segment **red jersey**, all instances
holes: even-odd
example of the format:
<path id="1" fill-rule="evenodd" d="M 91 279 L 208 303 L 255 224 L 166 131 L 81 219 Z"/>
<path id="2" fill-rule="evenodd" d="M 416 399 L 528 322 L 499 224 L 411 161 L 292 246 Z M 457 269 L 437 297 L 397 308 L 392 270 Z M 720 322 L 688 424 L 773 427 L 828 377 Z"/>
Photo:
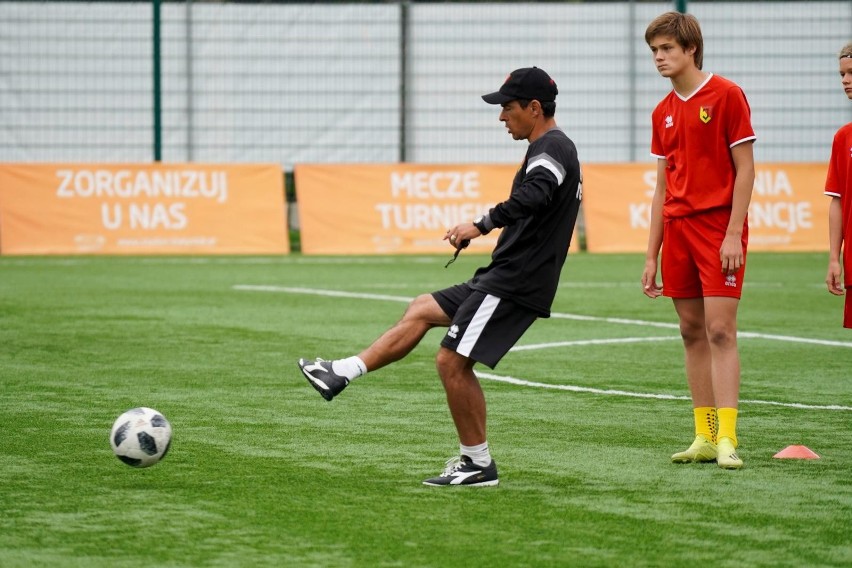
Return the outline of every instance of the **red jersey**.
<path id="1" fill-rule="evenodd" d="M 837 197 L 841 198 L 842 220 L 843 252 L 844 277 L 846 286 L 852 285 L 852 122 L 839 129 L 834 138 L 825 188 L 825 194 L 832 197 Z"/>
<path id="2" fill-rule="evenodd" d="M 756 139 L 750 120 L 750 108 L 742 89 L 730 80 L 712 74 L 689 96 L 683 97 L 674 90 L 659 103 L 652 114 L 652 132 L 651 155 L 666 160 L 666 194 L 662 213 L 665 218 L 681 217 L 713 209 L 731 207 L 736 173 L 730 149 L 736 145 Z"/>

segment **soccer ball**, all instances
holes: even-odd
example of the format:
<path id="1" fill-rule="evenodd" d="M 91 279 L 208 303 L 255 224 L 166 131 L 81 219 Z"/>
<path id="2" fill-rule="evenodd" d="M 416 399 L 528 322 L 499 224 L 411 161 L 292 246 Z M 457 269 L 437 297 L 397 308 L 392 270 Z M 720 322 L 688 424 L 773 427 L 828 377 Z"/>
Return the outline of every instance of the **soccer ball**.
<path id="1" fill-rule="evenodd" d="M 115 454 L 121 461 L 130 466 L 142 468 L 151 466 L 157 463 L 165 456 L 169 449 L 171 441 L 172 429 L 167 419 L 160 413 L 152 408 L 140 407 L 126 411 L 117 418 L 112 427 L 110 435 L 110 444 Z"/>

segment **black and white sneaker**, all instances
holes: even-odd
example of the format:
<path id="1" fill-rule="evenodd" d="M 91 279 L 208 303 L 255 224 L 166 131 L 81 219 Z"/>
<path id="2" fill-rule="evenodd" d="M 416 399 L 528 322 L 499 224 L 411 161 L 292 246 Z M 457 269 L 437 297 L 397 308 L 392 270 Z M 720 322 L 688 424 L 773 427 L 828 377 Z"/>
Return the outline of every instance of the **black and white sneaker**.
<path id="1" fill-rule="evenodd" d="M 330 401 L 346 387 L 350 383 L 349 379 L 344 376 L 336 374 L 332 368 L 332 362 L 318 358 L 314 361 L 303 359 L 298 360 L 300 369 L 309 382 L 322 396 L 325 400 Z"/>
<path id="2" fill-rule="evenodd" d="M 484 467 L 476 465 L 466 454 L 449 459 L 444 470 L 439 476 L 422 481 L 424 485 L 437 486 L 459 485 L 464 486 L 496 486 L 499 482 L 496 465 L 493 459 L 489 465 Z"/>

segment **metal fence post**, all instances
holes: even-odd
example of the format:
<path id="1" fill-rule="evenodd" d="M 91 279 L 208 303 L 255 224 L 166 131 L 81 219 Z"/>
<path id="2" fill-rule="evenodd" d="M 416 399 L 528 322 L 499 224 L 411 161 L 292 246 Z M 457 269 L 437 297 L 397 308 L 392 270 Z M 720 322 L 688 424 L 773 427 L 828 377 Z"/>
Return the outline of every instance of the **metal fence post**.
<path id="1" fill-rule="evenodd" d="M 186 90 L 186 161 L 191 162 L 194 160 L 194 122 L 193 63 L 193 4 L 192 0 L 186 0 L 185 21 L 185 38 Z"/>
<path id="2" fill-rule="evenodd" d="M 404 164 L 407 160 L 407 97 L 408 75 L 408 51 L 407 47 L 409 40 L 409 18 L 410 4 L 409 0 L 402 0 L 399 2 L 400 8 L 400 36 L 399 55 L 400 59 L 399 63 L 400 67 L 399 90 L 399 134 L 398 138 L 399 148 L 399 162 Z"/>
<path id="3" fill-rule="evenodd" d="M 161 161 L 162 155 L 161 94 L 161 78 L 160 27 L 161 22 L 160 13 L 160 0 L 153 0 L 153 20 L 152 24 L 153 30 L 153 121 L 154 161 L 157 162 Z"/>

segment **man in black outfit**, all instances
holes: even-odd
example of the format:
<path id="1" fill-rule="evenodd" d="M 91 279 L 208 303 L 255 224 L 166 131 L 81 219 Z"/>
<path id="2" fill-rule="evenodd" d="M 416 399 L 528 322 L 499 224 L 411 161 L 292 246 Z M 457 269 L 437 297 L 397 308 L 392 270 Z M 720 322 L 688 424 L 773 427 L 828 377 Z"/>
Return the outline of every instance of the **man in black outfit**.
<path id="1" fill-rule="evenodd" d="M 473 367 L 478 362 L 493 368 L 538 317 L 549 317 L 562 267 L 567 255 L 582 196 L 581 174 L 575 145 L 556 124 L 554 117 L 557 86 L 546 72 L 534 66 L 513 71 L 498 91 L 481 97 L 487 103 L 501 105 L 500 119 L 515 140 L 529 140 L 527 154 L 513 181 L 510 196 L 474 221 L 453 226 L 443 237 L 458 252 L 474 239 L 496 228 L 503 228 L 489 265 L 478 269 L 469 281 L 434 293 L 420 295 L 410 303 L 401 320 L 357 356 L 332 361 L 299 359 L 299 367 L 312 386 L 329 402 L 357 377 L 401 359 L 411 351 L 432 327 L 448 327 L 437 355 L 436 364 L 459 437 L 460 455 L 450 459 L 441 475 L 424 481 L 425 485 L 497 486 L 497 468 L 489 452 L 486 435 L 486 401 Z"/>

